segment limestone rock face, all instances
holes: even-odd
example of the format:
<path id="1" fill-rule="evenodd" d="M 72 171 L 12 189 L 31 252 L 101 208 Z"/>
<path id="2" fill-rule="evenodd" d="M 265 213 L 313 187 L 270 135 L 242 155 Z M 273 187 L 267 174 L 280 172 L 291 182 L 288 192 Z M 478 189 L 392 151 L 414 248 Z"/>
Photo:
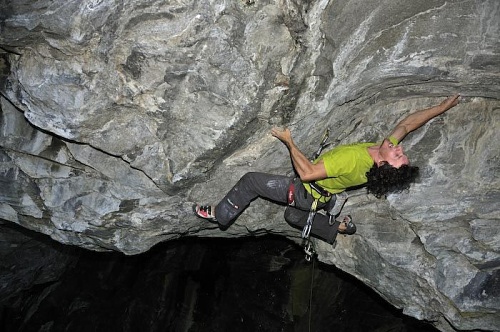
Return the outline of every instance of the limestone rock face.
<path id="1" fill-rule="evenodd" d="M 356 276 L 409 316 L 432 321 L 441 330 L 499 329 L 500 323 L 500 184 L 499 177 L 500 147 L 500 4 L 497 0 L 347 1 L 220 1 L 96 0 L 80 1 L 11 1 L 0 5 L 1 18 L 0 219 L 52 236 L 53 240 L 98 251 L 118 250 L 130 255 L 145 252 L 157 243 L 184 236 L 237 237 L 275 233 L 300 241 L 300 232 L 289 227 L 283 220 L 283 207 L 261 200 L 255 201 L 228 230 L 223 232 L 211 224 L 202 223 L 190 212 L 193 202 L 216 203 L 246 171 L 259 171 L 286 174 L 292 169 L 286 148 L 268 133 L 273 126 L 290 126 L 295 140 L 306 154 L 312 153 L 327 126 L 332 130 L 332 144 L 380 140 L 408 112 L 438 104 L 447 94 L 462 93 L 461 104 L 410 135 L 403 141 L 413 163 L 421 167 L 421 177 L 408 193 L 395 194 L 380 200 L 366 194 L 363 189 L 352 191 L 344 212 L 352 214 L 359 228 L 355 236 L 339 238 L 336 248 L 317 241 L 319 259 Z"/>

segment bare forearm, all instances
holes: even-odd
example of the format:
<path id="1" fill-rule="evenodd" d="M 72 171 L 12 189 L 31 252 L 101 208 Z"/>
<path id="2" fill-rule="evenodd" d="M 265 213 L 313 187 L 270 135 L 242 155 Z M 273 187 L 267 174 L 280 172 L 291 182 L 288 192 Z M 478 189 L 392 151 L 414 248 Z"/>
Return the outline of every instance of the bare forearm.
<path id="1" fill-rule="evenodd" d="M 451 108 L 457 105 L 459 101 L 459 96 L 458 94 L 448 98 L 438 105 L 425 109 L 417 111 L 409 115 L 398 124 L 391 134 L 399 140 L 401 140 L 409 133 L 419 128 L 432 119 L 437 116 L 445 112 Z"/>
<path id="2" fill-rule="evenodd" d="M 409 133 L 410 132 L 420 127 L 429 121 L 433 118 L 445 112 L 448 109 L 441 105 L 439 105 L 426 109 L 420 110 L 414 113 L 409 115 L 404 122 L 407 125 Z"/>
<path id="3" fill-rule="evenodd" d="M 293 167 L 294 167 L 301 180 L 307 182 L 326 178 L 326 171 L 324 167 L 323 163 L 313 164 L 298 148 L 295 144 L 291 136 L 289 129 L 282 130 L 277 128 L 274 128 L 271 133 L 274 136 L 282 141 L 286 146 L 288 148 Z"/>
<path id="4" fill-rule="evenodd" d="M 285 143 L 289 151 L 291 160 L 293 166 L 300 178 L 304 181 L 311 181 L 311 176 L 313 173 L 313 165 L 310 161 L 298 148 L 293 141 Z"/>

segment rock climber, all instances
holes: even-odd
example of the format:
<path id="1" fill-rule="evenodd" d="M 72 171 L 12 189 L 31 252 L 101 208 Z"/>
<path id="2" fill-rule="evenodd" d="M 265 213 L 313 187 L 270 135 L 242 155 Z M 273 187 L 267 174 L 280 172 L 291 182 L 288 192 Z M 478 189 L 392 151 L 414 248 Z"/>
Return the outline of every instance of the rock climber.
<path id="1" fill-rule="evenodd" d="M 338 146 L 320 155 L 317 159 L 310 161 L 298 148 L 294 142 L 289 129 L 272 129 L 271 134 L 282 142 L 288 149 L 292 164 L 297 176 L 293 177 L 256 172 L 246 173 L 216 206 L 194 204 L 194 211 L 197 216 L 217 224 L 223 229 L 227 229 L 234 221 L 249 205 L 253 200 L 259 197 L 287 205 L 284 216 L 286 221 L 293 227 L 303 229 L 306 225 L 313 205 L 316 210 L 335 211 L 333 222 L 329 213 L 316 213 L 310 229 L 311 235 L 329 243 L 334 243 L 338 233 L 345 234 L 354 234 L 356 227 L 349 216 L 339 221 L 335 219 L 340 212 L 338 204 L 346 201 L 345 190 L 353 187 L 366 186 L 368 192 L 380 198 L 390 193 L 407 190 L 418 175 L 418 167 L 412 166 L 400 143 L 407 134 L 421 127 L 430 120 L 455 106 L 459 103 L 460 96 L 457 94 L 444 100 L 438 105 L 411 113 L 398 123 L 387 138 L 383 139 L 381 143 L 362 143 Z"/>

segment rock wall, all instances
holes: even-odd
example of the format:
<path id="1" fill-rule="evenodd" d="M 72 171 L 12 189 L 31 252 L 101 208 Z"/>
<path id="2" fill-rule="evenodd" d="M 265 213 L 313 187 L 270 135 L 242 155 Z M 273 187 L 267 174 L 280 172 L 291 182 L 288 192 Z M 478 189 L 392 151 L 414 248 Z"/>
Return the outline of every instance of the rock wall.
<path id="1" fill-rule="evenodd" d="M 300 233 L 283 222 L 283 207 L 258 200 L 225 232 L 194 217 L 191 211 L 192 202 L 216 202 L 247 170 L 290 174 L 290 162 L 285 147 L 268 134 L 273 126 L 289 126 L 303 152 L 312 153 L 325 128 L 332 128 L 332 144 L 379 140 L 408 112 L 433 105 L 457 91 L 463 95 L 460 105 L 409 136 L 404 142 L 414 164 L 420 166 L 422 175 L 410 191 L 378 200 L 361 190 L 351 191 L 345 211 L 353 215 L 359 228 L 356 236 L 339 238 L 336 248 L 317 242 L 319 259 L 356 276 L 409 316 L 431 321 L 442 330 L 497 329 L 500 324 L 500 214 L 499 149 L 500 89 L 500 4 L 497 0 L 349 1 L 207 1 L 108 0 L 56 1 L 19 1 L 0 4 L 1 21 L 0 218 L 51 236 L 56 241 L 99 251 L 117 250 L 131 255 L 146 251 L 157 243 L 185 236 L 240 237 L 276 233 L 300 242 Z"/>

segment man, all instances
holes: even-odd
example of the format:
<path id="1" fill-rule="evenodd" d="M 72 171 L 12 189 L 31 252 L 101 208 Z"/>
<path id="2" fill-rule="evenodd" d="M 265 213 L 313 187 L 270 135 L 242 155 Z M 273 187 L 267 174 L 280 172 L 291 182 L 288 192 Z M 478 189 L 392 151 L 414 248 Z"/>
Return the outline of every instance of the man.
<path id="1" fill-rule="evenodd" d="M 283 142 L 288 149 L 297 177 L 293 178 L 287 176 L 253 172 L 245 174 L 238 182 L 216 206 L 207 206 L 195 205 L 194 210 L 197 216 L 218 224 L 223 228 L 229 227 L 239 214 L 255 199 L 259 197 L 288 205 L 285 211 L 285 219 L 291 226 L 301 229 L 306 225 L 311 207 L 317 209 L 332 210 L 338 196 L 348 188 L 366 185 L 367 190 L 379 198 L 389 193 L 407 190 L 418 174 L 418 167 L 409 165 L 409 160 L 399 142 L 409 133 L 419 128 L 433 118 L 445 112 L 459 103 L 459 95 L 455 94 L 434 107 L 414 112 L 406 117 L 394 128 L 389 137 L 384 139 L 381 144 L 371 143 L 363 143 L 340 146 L 324 153 L 312 162 L 298 149 L 293 140 L 289 129 L 273 129 L 271 134 Z M 356 229 L 353 223 L 347 218 L 340 222 L 329 223 L 330 215 L 316 213 L 309 234 L 330 243 L 334 242 L 338 232 L 344 234 L 353 234 Z"/>

